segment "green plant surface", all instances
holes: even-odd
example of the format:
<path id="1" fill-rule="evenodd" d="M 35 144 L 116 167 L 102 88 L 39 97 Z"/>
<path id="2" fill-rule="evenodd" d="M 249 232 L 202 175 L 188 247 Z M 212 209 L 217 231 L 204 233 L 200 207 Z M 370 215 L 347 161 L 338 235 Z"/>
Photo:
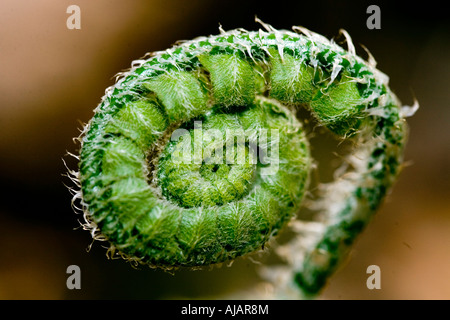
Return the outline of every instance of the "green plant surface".
<path id="1" fill-rule="evenodd" d="M 288 289 L 293 287 L 303 296 L 312 297 L 318 293 L 346 256 L 354 241 L 367 225 L 396 179 L 401 167 L 407 129 L 400 102 L 390 90 L 385 76 L 371 64 L 323 37 L 302 28 L 300 33 L 275 29 L 266 25 L 266 31 L 231 30 L 215 36 L 196 38 L 139 60 L 109 88 L 80 137 L 81 146 L 79 171 L 76 176 L 81 188 L 75 196 L 82 199 L 86 227 L 96 239 L 108 241 L 112 255 L 117 254 L 128 260 L 166 269 L 181 267 L 199 267 L 224 262 L 261 249 L 288 224 L 295 230 L 320 225 L 315 238 L 295 237 L 283 247 L 283 251 L 298 257 L 285 270 Z M 321 196 L 315 206 L 320 218 L 314 221 L 302 221 L 295 218 L 308 188 L 313 160 L 302 120 L 296 117 L 299 109 L 306 109 L 317 123 L 342 141 L 352 141 L 355 149 L 345 158 L 349 168 L 334 181 L 320 185 Z M 211 162 L 220 152 L 224 155 L 220 164 Z M 276 153 L 276 167 L 271 167 L 270 156 Z M 265 162 L 259 151 L 269 157 Z"/>

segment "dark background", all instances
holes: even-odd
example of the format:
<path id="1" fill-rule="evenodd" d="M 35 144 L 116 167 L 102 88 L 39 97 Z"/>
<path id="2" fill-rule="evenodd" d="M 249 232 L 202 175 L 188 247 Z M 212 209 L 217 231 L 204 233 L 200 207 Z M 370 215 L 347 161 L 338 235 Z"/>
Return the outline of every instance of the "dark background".
<path id="1" fill-rule="evenodd" d="M 76 215 L 70 206 L 71 196 L 64 184 L 71 184 L 63 175 L 66 171 L 62 159 L 73 169 L 77 165 L 65 152 L 76 152 L 78 146 L 71 139 L 79 135 L 80 124 L 89 121 L 106 88 L 114 83 L 114 75 L 148 52 L 166 49 L 177 41 L 218 33 L 219 24 L 226 30 L 240 27 L 253 31 L 260 27 L 254 20 L 255 16 L 278 29 L 289 29 L 294 25 L 300 25 L 330 38 L 337 37 L 341 28 L 348 30 L 360 56 L 367 57 L 360 44 L 366 46 L 378 61 L 378 68 L 390 76 L 390 85 L 405 105 L 411 105 L 415 96 L 422 105 L 415 116 L 408 119 L 411 131 L 406 157 L 409 164 L 373 222 L 359 239 L 347 264 L 332 278 L 320 299 L 450 299 L 450 208 L 449 204 L 450 116 L 450 27 L 447 6 L 433 1 L 412 2 L 400 1 L 290 1 L 188 1 L 156 0 L 148 1 L 88 0 L 50 1 L 1 0 L 0 8 L 0 299 L 152 299 L 216 297 L 253 287 L 256 279 L 255 265 L 250 259 L 238 259 L 232 266 L 206 271 L 184 271 L 173 274 L 146 268 L 134 269 L 123 260 L 108 260 L 101 242 L 95 242 L 88 253 L 92 237 L 78 226 L 81 215 Z M 66 267 L 76 263 L 81 269 L 81 290 L 67 290 Z M 67 6 L 75 4 L 81 7 L 81 30 L 66 29 Z M 381 267 L 381 290 L 368 290 L 366 268 L 373 263 Z M 381 30 L 368 30 L 366 7 L 375 3 L 381 8 Z"/>

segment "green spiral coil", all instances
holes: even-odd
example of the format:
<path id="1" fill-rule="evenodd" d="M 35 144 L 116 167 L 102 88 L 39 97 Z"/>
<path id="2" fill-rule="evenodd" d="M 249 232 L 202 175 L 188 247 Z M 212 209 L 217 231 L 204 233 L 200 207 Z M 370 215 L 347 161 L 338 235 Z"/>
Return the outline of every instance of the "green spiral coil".
<path id="1" fill-rule="evenodd" d="M 357 146 L 350 158 L 354 172 L 324 187 L 324 200 L 321 205 L 323 229 L 315 242 L 303 251 L 292 252 L 303 257 L 289 270 L 291 282 L 305 294 L 314 294 L 320 291 L 378 207 L 396 178 L 401 166 L 406 134 L 406 125 L 400 104 L 387 85 L 387 78 L 371 64 L 356 56 L 350 45 L 348 51 L 323 37 L 301 28 L 294 28 L 298 33 L 265 26 L 267 30 L 254 32 L 238 29 L 181 43 L 165 51 L 153 53 L 134 62 L 130 70 L 121 74 L 117 82 L 109 88 L 81 136 L 79 171 L 76 176 L 81 188 L 77 196 L 81 200 L 87 227 L 95 238 L 109 241 L 112 251 L 127 259 L 163 268 L 203 266 L 223 262 L 260 249 L 296 216 L 307 188 L 312 161 L 305 132 L 295 110 L 306 108 L 318 123 L 342 139 L 353 139 Z"/>

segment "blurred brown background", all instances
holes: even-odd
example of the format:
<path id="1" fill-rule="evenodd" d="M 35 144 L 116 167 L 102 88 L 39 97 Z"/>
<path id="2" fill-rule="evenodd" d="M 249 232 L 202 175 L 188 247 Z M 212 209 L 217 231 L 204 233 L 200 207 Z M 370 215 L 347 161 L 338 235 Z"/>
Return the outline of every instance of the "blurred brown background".
<path id="1" fill-rule="evenodd" d="M 375 219 L 358 241 L 350 260 L 332 279 L 320 299 L 450 299 L 450 202 L 449 198 L 450 122 L 450 25 L 446 8 L 432 2 L 420 3 L 398 1 L 394 4 L 386 2 L 312 1 L 277 1 L 270 5 L 254 1 L 170 0 L 132 1 L 107 0 L 35 1 L 2 0 L 0 6 L 0 245 L 0 299 L 149 299 L 214 297 L 251 286 L 256 277 L 253 262 L 241 258 L 230 268 L 171 274 L 146 268 L 134 269 L 121 260 L 108 260 L 101 243 L 96 242 L 87 253 L 91 240 L 89 233 L 77 227 L 80 216 L 73 213 L 70 204 L 71 196 L 63 183 L 71 184 L 63 175 L 66 171 L 62 159 L 67 151 L 77 151 L 71 138 L 79 135 L 80 122 L 89 121 L 106 87 L 112 85 L 114 75 L 148 52 L 169 48 L 175 41 L 218 33 L 219 23 L 225 30 L 240 27 L 256 31 L 255 16 L 279 29 L 290 29 L 292 25 L 302 25 L 329 38 L 336 37 L 341 27 L 349 32 L 360 55 L 366 56 L 359 44 L 366 45 L 378 62 L 378 68 L 391 77 L 391 87 L 405 104 L 412 105 L 414 95 L 422 107 L 409 121 L 411 132 L 406 158 L 410 163 Z M 76 263 L 81 269 L 81 290 L 67 290 L 66 267 Z M 81 9 L 81 30 L 66 29 L 67 7 L 76 3 Z M 373 263 L 381 267 L 381 290 L 368 290 L 366 268 Z M 372 3 L 381 7 L 381 30 L 368 30 L 366 9 Z M 77 164 L 65 156 L 71 168 Z"/>

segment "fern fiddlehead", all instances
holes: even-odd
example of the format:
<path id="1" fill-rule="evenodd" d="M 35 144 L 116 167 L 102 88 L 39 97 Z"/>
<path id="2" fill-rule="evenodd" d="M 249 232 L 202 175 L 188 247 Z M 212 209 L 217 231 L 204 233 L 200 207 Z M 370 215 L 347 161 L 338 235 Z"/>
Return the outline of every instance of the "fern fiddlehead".
<path id="1" fill-rule="evenodd" d="M 318 236 L 306 246 L 301 235 L 309 223 L 300 221 L 292 222 L 299 232 L 284 252 L 297 257 L 288 268 L 289 284 L 307 295 L 319 292 L 377 209 L 396 178 L 401 165 L 406 135 L 406 125 L 399 101 L 389 89 L 386 77 L 371 64 L 356 56 L 350 44 L 348 52 L 327 39 L 301 28 L 293 28 L 303 34 L 266 27 L 267 31 L 251 32 L 243 30 L 222 31 L 220 35 L 200 38 L 182 43 L 134 62 L 130 70 L 121 74 L 116 84 L 109 88 L 81 137 L 79 172 L 73 173 L 81 188 L 74 196 L 81 200 L 86 222 L 85 226 L 96 239 L 108 240 L 111 245 L 110 251 L 119 253 L 124 258 L 163 268 L 204 266 L 229 260 L 261 248 L 291 220 L 299 209 L 306 190 L 312 161 L 304 129 L 295 112 L 300 107 L 306 107 L 318 123 L 342 139 L 352 139 L 357 147 L 347 158 L 351 170 L 335 181 L 322 186 L 323 200 L 318 202 L 321 218 L 320 223 L 312 222 Z"/>

